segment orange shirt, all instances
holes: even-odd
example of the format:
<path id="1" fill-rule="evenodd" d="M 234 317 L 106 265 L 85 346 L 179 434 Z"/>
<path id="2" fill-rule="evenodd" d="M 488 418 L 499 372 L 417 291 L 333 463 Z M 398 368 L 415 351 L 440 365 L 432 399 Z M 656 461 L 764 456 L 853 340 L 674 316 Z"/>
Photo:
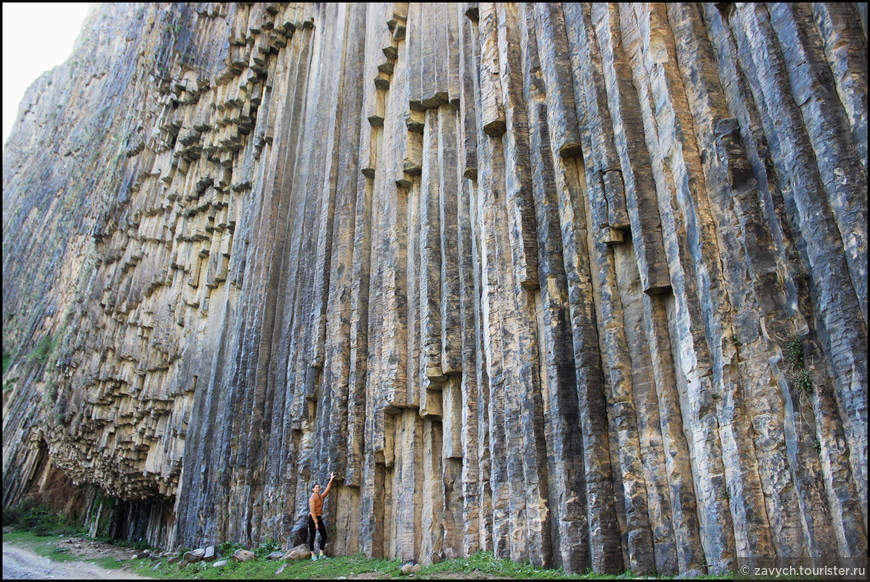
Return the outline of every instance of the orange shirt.
<path id="1" fill-rule="evenodd" d="M 310 513 L 315 516 L 322 516 L 323 506 L 324 501 L 322 495 L 317 493 L 313 493 L 309 500 L 309 505 Z"/>

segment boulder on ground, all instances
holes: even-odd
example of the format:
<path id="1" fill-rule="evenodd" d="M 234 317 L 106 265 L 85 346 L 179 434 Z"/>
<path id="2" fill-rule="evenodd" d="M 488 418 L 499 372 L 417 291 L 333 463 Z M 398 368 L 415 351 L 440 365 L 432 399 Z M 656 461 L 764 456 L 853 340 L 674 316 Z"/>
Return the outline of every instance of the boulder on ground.
<path id="1" fill-rule="evenodd" d="M 238 549 L 233 555 L 233 559 L 239 562 L 245 562 L 251 560 L 255 558 L 254 552 L 244 549 Z"/>
<path id="2" fill-rule="evenodd" d="M 208 562 L 214 561 L 218 557 L 217 552 L 215 546 L 212 545 L 205 548 L 205 551 L 202 560 Z"/>
<path id="3" fill-rule="evenodd" d="M 222 567 L 227 565 L 228 564 L 228 560 L 220 560 L 213 563 L 213 567 Z"/>
<path id="4" fill-rule="evenodd" d="M 183 556 L 184 560 L 190 563 L 194 563 L 198 562 L 202 560 L 205 553 L 205 549 L 199 548 L 191 551 L 185 552 Z"/>
<path id="5" fill-rule="evenodd" d="M 304 559 L 310 556 L 310 552 L 308 546 L 305 544 L 300 544 L 290 550 L 284 555 L 282 559 L 287 560 L 295 560 Z"/>
<path id="6" fill-rule="evenodd" d="M 275 551 L 266 556 L 267 561 L 268 560 L 278 560 L 283 558 L 284 554 L 284 552 L 280 551 Z"/>
<path id="7" fill-rule="evenodd" d="M 410 561 L 403 562 L 400 569 L 403 575 L 408 575 L 419 572 L 422 567 L 413 560 L 408 560 Z"/>

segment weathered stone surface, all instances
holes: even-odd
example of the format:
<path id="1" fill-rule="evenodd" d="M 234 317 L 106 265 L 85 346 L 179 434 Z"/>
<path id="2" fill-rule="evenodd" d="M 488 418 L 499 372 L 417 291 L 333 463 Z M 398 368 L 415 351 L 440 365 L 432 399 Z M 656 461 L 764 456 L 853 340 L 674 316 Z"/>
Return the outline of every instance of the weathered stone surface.
<path id="1" fill-rule="evenodd" d="M 288 560 L 295 560 L 304 559 L 310 557 L 310 552 L 309 548 L 307 544 L 300 544 L 290 550 L 283 555 L 281 559 Z"/>
<path id="2" fill-rule="evenodd" d="M 251 548 L 268 539 L 295 548 L 281 558 L 307 557 L 307 500 L 313 484 L 338 474 L 325 509 L 330 554 L 362 553 L 425 563 L 484 551 L 565 570 L 691 576 L 731 569 L 738 557 L 867 555 L 867 199 L 866 6 L 850 4 L 612 3 L 206 3 L 96 5 L 69 61 L 41 77 L 28 91 L 3 154 L 3 313 L 4 319 L 3 506 L 33 495 L 85 520 L 92 534 L 139 539 L 164 548 L 204 547 L 202 559 L 215 559 L 214 545 L 231 540 Z"/>
<path id="3" fill-rule="evenodd" d="M 254 553 L 248 550 L 240 549 L 235 551 L 232 557 L 234 561 L 241 562 L 250 561 L 256 557 Z"/>
<path id="4" fill-rule="evenodd" d="M 195 563 L 203 560 L 205 555 L 205 549 L 200 548 L 183 553 L 183 559 L 190 563 Z"/>

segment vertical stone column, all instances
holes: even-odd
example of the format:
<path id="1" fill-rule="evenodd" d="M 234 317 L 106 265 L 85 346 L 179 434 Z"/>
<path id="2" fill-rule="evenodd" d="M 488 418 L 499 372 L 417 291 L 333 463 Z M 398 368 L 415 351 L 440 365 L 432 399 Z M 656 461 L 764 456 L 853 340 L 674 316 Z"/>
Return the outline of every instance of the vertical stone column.
<path id="1" fill-rule="evenodd" d="M 790 226 L 805 242 L 802 252 L 813 280 L 828 282 L 817 287 L 813 299 L 813 305 L 820 315 L 818 332 L 826 349 L 835 380 L 835 392 L 850 452 L 850 461 L 859 497 L 866 488 L 866 432 L 855 427 L 866 425 L 866 361 L 852 363 L 849 354 L 866 352 L 866 334 L 853 324 L 863 317 L 861 303 L 850 293 L 837 292 L 837 301 L 833 300 L 834 289 L 854 289 L 848 258 L 843 252 L 842 235 L 830 203 L 808 193 L 825 191 L 818 160 L 814 155 L 800 109 L 792 96 L 787 60 L 777 42 L 770 15 L 765 7 L 737 11 L 734 15 L 735 35 L 742 65 L 771 80 L 763 85 L 750 77 L 750 87 L 754 98 L 760 106 L 765 134 L 778 136 L 776 140 L 769 140 L 777 173 L 791 179 L 793 186 L 784 196 Z M 866 502 L 861 506 L 866 520 Z M 772 107 L 778 103 L 782 105 L 774 111 Z"/>

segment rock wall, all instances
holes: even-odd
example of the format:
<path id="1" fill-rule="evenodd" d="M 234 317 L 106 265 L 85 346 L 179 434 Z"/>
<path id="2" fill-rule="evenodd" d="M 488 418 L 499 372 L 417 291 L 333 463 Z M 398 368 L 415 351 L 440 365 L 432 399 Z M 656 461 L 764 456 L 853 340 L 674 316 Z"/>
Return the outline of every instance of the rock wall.
<path id="1" fill-rule="evenodd" d="M 3 155 L 3 282 L 4 342 L 3 441 L 4 505 L 51 492 L 53 482 L 80 488 L 76 503 L 92 528 L 168 545 L 288 540 L 314 483 L 337 472 L 337 486 L 325 509 L 334 551 L 435 561 L 481 551 L 569 571 L 668 573 L 731 569 L 737 556 L 866 556 L 867 547 L 867 117 L 866 4 L 447 4 L 100 4 L 91 14 L 72 58 L 31 86 Z"/>

